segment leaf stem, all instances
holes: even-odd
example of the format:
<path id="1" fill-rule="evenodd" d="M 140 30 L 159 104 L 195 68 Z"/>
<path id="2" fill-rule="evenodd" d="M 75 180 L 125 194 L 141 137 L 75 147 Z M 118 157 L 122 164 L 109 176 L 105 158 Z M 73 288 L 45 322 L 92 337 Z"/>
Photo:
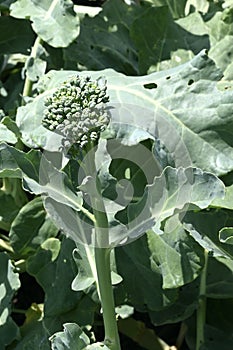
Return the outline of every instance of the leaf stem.
<path id="1" fill-rule="evenodd" d="M 200 285 L 199 298 L 199 303 L 197 311 L 196 320 L 196 350 L 200 350 L 201 347 L 204 343 L 204 329 L 206 321 L 206 280 L 207 276 L 208 258 L 208 252 L 206 249 L 204 252 L 204 259 L 205 257 L 204 266 L 201 275 Z"/>
<path id="2" fill-rule="evenodd" d="M 31 96 L 32 89 L 33 83 L 26 74 L 26 77 L 22 94 L 23 97 L 22 102 L 22 106 L 24 103 L 24 97 Z M 43 44 L 43 41 L 38 35 L 31 50 L 31 53 L 30 58 L 34 60 L 37 56 L 37 54 L 39 46 Z"/>

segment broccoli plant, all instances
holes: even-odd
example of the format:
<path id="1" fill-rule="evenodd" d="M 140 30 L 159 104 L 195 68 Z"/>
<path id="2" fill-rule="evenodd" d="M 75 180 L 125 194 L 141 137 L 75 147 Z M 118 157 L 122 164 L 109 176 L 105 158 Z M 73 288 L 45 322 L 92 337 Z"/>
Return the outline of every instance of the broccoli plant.
<path id="1" fill-rule="evenodd" d="M 0 349 L 15 350 L 30 348 L 72 350 L 168 349 L 172 344 L 178 349 L 213 350 L 232 346 L 232 321 L 228 311 L 232 305 L 233 280 L 232 217 L 232 173 L 233 169 L 232 136 L 232 20 L 231 1 L 212 2 L 208 1 L 129 1 L 109 0 L 100 8 L 76 6 L 71 1 L 44 0 L 40 3 L 30 0 L 0 1 L 0 49 L 0 102 L 0 175 L 1 179 L 0 202 Z M 156 331 L 171 329 L 175 323 L 175 336 L 157 336 Z"/>

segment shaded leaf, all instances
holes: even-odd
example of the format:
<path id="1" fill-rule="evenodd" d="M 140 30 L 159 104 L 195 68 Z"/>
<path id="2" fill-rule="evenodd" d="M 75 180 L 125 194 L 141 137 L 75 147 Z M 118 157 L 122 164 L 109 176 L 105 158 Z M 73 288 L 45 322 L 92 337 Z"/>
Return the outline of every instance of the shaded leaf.
<path id="1" fill-rule="evenodd" d="M 163 340 L 156 336 L 155 332 L 151 329 L 146 327 L 146 326 L 143 322 L 134 320 L 133 318 L 128 318 L 130 319 L 123 320 L 119 320 L 119 328 L 120 332 L 124 334 L 128 337 L 130 338 L 144 349 L 153 350 L 169 350 L 170 348 Z"/>
<path id="2" fill-rule="evenodd" d="M 233 289 L 233 261 L 222 257 L 211 258 L 211 256 L 208 260 L 207 280 L 206 291 L 207 297 L 219 299 L 224 299 L 232 297 Z"/>
<path id="3" fill-rule="evenodd" d="M 212 256 L 219 257 L 232 258 L 233 254 L 233 249 L 232 245 L 220 242 L 219 237 L 219 231 L 223 228 L 227 226 L 233 226 L 233 219 L 224 211 L 211 210 L 207 212 L 198 212 L 194 213 L 190 212 L 186 214 L 183 220 L 184 222 L 184 227 L 201 246 L 208 251 Z"/>
<path id="4" fill-rule="evenodd" d="M 136 48 L 129 35 L 130 26 L 135 18 L 142 10 L 137 6 L 128 6 L 122 1 L 112 0 L 105 3 L 101 12 L 96 16 L 94 18 L 86 17 L 81 21 L 81 29 L 79 37 L 64 51 L 65 65 L 65 69 L 77 69 L 78 62 L 89 70 L 98 70 L 106 68 L 111 68 L 129 75 L 138 75 L 137 60 L 137 55 Z"/>
<path id="5" fill-rule="evenodd" d="M 9 194 L 2 190 L 0 190 L 0 228 L 1 228 L 8 231 L 12 222 L 20 209 L 18 205 L 15 202 L 14 198 Z"/>
<path id="6" fill-rule="evenodd" d="M 127 292 L 129 302 L 133 304 L 136 309 L 143 310 L 145 307 L 151 310 L 159 310 L 172 304 L 177 297 L 177 290 L 162 290 L 162 276 L 159 268 L 155 263 L 151 261 L 151 253 L 148 247 L 146 238 L 145 236 L 127 246 L 116 249 L 116 263 L 118 271 L 123 278 L 123 285 Z"/>
<path id="7" fill-rule="evenodd" d="M 149 315 L 152 323 L 157 326 L 160 325 L 164 325 L 170 323 L 176 323 L 185 320 L 191 316 L 194 312 L 198 306 L 199 288 L 199 279 L 197 279 L 192 282 L 177 289 L 177 297 L 174 301 L 169 307 L 161 309 L 156 311 L 148 310 Z"/>
<path id="8" fill-rule="evenodd" d="M 60 247 L 60 240 L 55 239 L 51 242 L 50 238 L 51 245 L 44 244 L 38 252 L 27 260 L 27 271 L 35 277 L 44 290 L 45 294 L 45 302 L 44 311 L 45 317 L 56 317 L 72 310 L 78 303 L 82 294 L 71 290 L 71 284 L 78 271 L 72 258 L 70 259 L 74 247 L 74 243 L 68 239 L 63 239 Z"/>
<path id="9" fill-rule="evenodd" d="M 151 65 L 155 65 L 159 62 L 170 58 L 171 52 L 180 49 L 192 50 L 195 55 L 202 49 L 209 49 L 209 43 L 207 35 L 205 36 L 197 36 L 185 30 L 176 23 L 174 21 L 171 15 L 168 7 L 149 7 L 142 15 L 137 17 L 133 23 L 131 29 L 131 36 L 139 52 L 139 69 L 142 74 L 146 74 Z M 153 35 L 155 31 L 157 35 Z"/>
<path id="10" fill-rule="evenodd" d="M 5 54 L 20 53 L 24 54 L 28 54 L 28 48 L 32 46 L 35 36 L 31 28 L 29 21 L 21 20 L 13 18 L 9 16 L 0 16 L 0 52 Z"/>
<path id="11" fill-rule="evenodd" d="M 16 254 L 20 256 L 20 258 L 26 258 L 31 255 L 35 253 L 36 251 L 45 240 L 51 237 L 55 237 L 58 233 L 58 229 L 54 225 L 49 218 L 47 213 L 45 212 L 41 198 L 35 198 L 35 199 L 26 204 L 19 212 L 12 224 L 9 235 L 10 241 L 13 248 Z"/>
<path id="12" fill-rule="evenodd" d="M 79 19 L 73 9 L 73 3 L 69 0 L 60 1 L 56 0 L 50 1 L 44 0 L 35 3 L 33 0 L 19 0 L 10 6 L 11 16 L 18 18 L 31 18 L 33 29 L 42 39 L 52 46 L 57 47 L 66 47 L 79 35 Z"/>

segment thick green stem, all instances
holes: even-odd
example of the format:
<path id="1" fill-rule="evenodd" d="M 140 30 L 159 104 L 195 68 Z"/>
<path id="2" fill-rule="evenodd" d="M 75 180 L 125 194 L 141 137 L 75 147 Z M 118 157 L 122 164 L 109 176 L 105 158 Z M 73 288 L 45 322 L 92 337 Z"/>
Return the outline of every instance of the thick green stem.
<path id="1" fill-rule="evenodd" d="M 90 200 L 95 220 L 95 260 L 97 275 L 97 286 L 102 307 L 105 332 L 105 338 L 104 343 L 112 350 L 121 350 L 116 317 L 113 291 L 111 279 L 110 254 L 111 250 L 109 247 L 109 231 L 108 226 L 109 226 L 104 204 L 99 188 L 100 187 L 96 170 L 94 146 L 90 144 L 87 150 L 87 156 L 83 165 L 87 176 L 94 176 L 96 181 L 95 185 L 97 190 L 92 194 L 90 194 Z"/>
<path id="2" fill-rule="evenodd" d="M 112 350 L 121 350 L 115 312 L 114 299 L 112 285 L 111 281 L 110 260 L 110 248 L 95 248 L 95 255 L 97 272 L 99 289 L 102 307 L 104 324 L 105 332 L 105 339 L 104 343 Z"/>
<path id="3" fill-rule="evenodd" d="M 208 252 L 206 249 L 204 254 L 205 258 L 205 261 L 203 269 L 201 275 L 200 287 L 199 296 L 199 303 L 197 311 L 196 324 L 196 350 L 200 350 L 201 347 L 204 342 L 204 329 L 206 321 L 206 279 L 207 275 L 208 259 Z"/>

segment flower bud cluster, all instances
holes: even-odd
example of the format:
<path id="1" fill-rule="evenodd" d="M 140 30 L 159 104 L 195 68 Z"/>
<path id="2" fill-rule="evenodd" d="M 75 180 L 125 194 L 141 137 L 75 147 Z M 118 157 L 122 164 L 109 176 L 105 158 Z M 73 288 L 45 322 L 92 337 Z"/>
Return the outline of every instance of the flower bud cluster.
<path id="1" fill-rule="evenodd" d="M 64 146 L 68 148 L 74 145 L 81 147 L 85 146 L 88 142 L 98 140 L 101 131 L 105 130 L 105 129 L 109 123 L 110 117 L 106 104 L 110 100 L 106 93 L 106 81 L 102 78 L 93 81 L 90 77 L 84 77 L 76 76 L 65 82 L 45 101 L 46 108 L 44 113 L 43 126 L 64 136 Z"/>

